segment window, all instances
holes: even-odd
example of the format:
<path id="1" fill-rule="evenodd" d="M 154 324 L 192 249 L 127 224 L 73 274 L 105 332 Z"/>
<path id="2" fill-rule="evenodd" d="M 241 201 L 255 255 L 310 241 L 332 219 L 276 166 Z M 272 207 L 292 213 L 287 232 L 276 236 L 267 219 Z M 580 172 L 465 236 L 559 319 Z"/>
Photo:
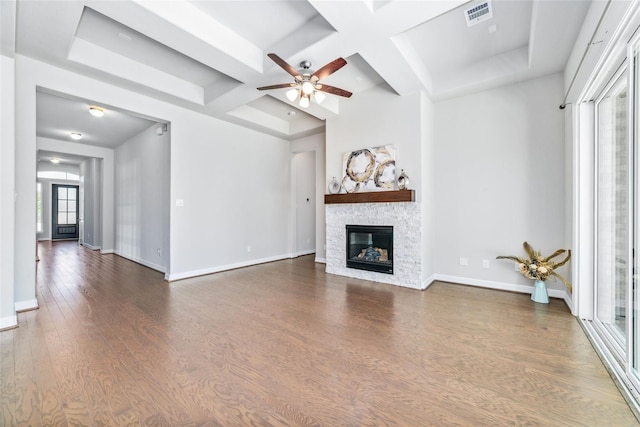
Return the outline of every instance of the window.
<path id="1" fill-rule="evenodd" d="M 62 180 L 79 181 L 79 175 L 77 174 L 61 171 L 38 171 L 37 176 L 38 178 L 45 179 Z"/>
<path id="2" fill-rule="evenodd" d="M 75 225 L 77 218 L 76 206 L 77 204 L 77 192 L 76 188 L 59 187 L 57 197 L 58 197 L 57 212 L 57 225 Z"/>

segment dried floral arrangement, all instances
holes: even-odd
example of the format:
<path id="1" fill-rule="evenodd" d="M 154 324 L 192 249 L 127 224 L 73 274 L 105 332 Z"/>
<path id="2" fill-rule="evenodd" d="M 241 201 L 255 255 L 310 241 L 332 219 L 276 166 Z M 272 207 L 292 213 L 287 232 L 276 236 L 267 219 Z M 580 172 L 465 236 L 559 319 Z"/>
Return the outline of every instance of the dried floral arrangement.
<path id="1" fill-rule="evenodd" d="M 535 250 L 525 241 L 523 246 L 529 258 L 510 256 L 499 256 L 495 259 L 507 259 L 515 261 L 519 264 L 519 271 L 524 277 L 535 280 L 545 281 L 552 276 L 561 280 L 567 288 L 570 293 L 572 292 L 572 286 L 566 279 L 556 272 L 556 269 L 564 265 L 569 261 L 571 254 L 571 250 L 559 249 L 547 257 L 543 257 L 540 252 Z M 567 252 L 566 258 L 559 262 L 554 262 L 553 259 Z"/>

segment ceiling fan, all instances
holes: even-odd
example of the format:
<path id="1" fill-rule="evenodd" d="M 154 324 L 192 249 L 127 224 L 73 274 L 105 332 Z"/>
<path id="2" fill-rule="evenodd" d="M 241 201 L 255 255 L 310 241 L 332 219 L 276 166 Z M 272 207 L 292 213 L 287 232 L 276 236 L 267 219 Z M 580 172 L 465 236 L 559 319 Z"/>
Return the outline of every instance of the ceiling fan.
<path id="1" fill-rule="evenodd" d="M 269 53 L 267 56 L 288 73 L 294 77 L 294 83 L 287 83 L 265 86 L 257 88 L 259 90 L 267 90 L 290 87 L 291 88 L 287 93 L 287 98 L 292 102 L 299 98 L 299 105 L 304 108 L 308 108 L 312 95 L 317 103 L 321 103 L 325 98 L 323 92 L 349 98 L 352 94 L 351 92 L 332 86 L 320 83 L 319 81 L 327 77 L 344 66 L 347 62 L 342 58 L 338 58 L 322 67 L 315 72 L 311 70 L 311 61 L 301 61 L 299 70 L 296 69 L 274 53 Z"/>

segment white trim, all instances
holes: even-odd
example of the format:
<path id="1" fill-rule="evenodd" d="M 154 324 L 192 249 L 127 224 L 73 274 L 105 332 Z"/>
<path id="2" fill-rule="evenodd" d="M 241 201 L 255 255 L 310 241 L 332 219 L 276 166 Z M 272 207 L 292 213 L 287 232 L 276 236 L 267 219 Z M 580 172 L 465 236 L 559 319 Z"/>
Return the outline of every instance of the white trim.
<path id="1" fill-rule="evenodd" d="M 152 269 L 158 271 L 162 273 L 166 273 L 166 268 L 160 265 L 135 257 L 126 255 L 118 251 L 113 252 L 114 254 L 119 256 Z"/>
<path id="2" fill-rule="evenodd" d="M 84 242 L 80 244 L 82 245 L 82 246 L 87 248 L 88 249 L 93 250 L 97 250 L 101 249 L 100 246 L 94 246 L 85 242 Z"/>
<path id="3" fill-rule="evenodd" d="M 16 312 L 20 312 L 38 309 L 39 307 L 37 299 L 31 299 L 33 300 L 20 301 L 15 303 L 14 307 Z"/>
<path id="4" fill-rule="evenodd" d="M 482 280 L 477 279 L 454 276 L 435 274 L 435 280 L 457 284 L 467 285 L 485 288 L 522 293 L 531 294 L 533 286 L 515 284 Z M 550 297 L 563 299 L 570 309 L 571 298 L 566 291 L 554 289 L 548 289 L 548 293 Z"/>
<path id="5" fill-rule="evenodd" d="M 2 318 L 0 318 L 0 331 L 1 331 L 14 328 L 18 326 L 17 319 L 17 315 L 11 315 L 13 316 L 9 316 Z"/>
<path id="6" fill-rule="evenodd" d="M 436 274 L 432 274 L 431 276 L 424 281 L 422 286 L 422 290 L 425 290 L 430 286 L 437 280 L 436 277 L 437 276 Z"/>
<path id="7" fill-rule="evenodd" d="M 117 253 L 112 249 L 109 249 L 103 250 L 101 248 L 101 254 L 113 254 Z M 98 249 L 100 248 L 99 246 Z"/>
<path id="8" fill-rule="evenodd" d="M 640 417 L 640 405 L 639 403 L 640 397 L 637 392 L 633 387 L 627 374 L 624 372 L 622 367 L 615 363 L 616 358 L 601 338 L 595 328 L 592 321 L 582 319 L 578 319 L 591 343 L 598 354 L 605 367 L 609 373 L 632 411 L 636 417 Z"/>
<path id="9" fill-rule="evenodd" d="M 316 257 L 315 259 L 315 263 L 319 263 L 326 264 L 326 258 L 322 258 Z"/>
<path id="10" fill-rule="evenodd" d="M 300 251 L 295 253 L 290 257 L 295 258 L 302 256 L 313 254 L 315 254 L 316 250 L 314 249 L 310 249 L 308 250 Z"/>
<path id="11" fill-rule="evenodd" d="M 180 273 L 170 274 L 165 274 L 165 280 L 169 281 L 173 281 L 185 279 L 193 277 L 206 275 L 229 270 L 276 261 L 293 258 L 293 254 L 284 254 L 265 258 L 251 260 L 209 268 L 198 270 L 194 270 Z"/>

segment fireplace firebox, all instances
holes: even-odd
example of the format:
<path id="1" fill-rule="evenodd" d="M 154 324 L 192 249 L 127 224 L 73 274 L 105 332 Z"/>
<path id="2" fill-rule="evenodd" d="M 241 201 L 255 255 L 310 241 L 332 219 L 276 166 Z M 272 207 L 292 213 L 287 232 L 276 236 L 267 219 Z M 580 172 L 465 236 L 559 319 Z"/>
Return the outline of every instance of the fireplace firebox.
<path id="1" fill-rule="evenodd" d="M 393 226 L 346 225 L 346 264 L 348 268 L 359 269 L 389 274 L 393 274 Z"/>

